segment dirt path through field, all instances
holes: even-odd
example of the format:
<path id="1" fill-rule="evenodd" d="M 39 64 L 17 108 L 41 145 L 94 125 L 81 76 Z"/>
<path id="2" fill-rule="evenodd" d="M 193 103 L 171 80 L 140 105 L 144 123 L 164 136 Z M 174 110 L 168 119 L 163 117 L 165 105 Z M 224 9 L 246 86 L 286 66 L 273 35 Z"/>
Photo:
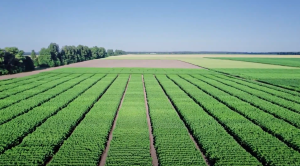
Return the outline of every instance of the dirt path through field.
<path id="1" fill-rule="evenodd" d="M 152 165 L 154 166 L 156 166 L 160 165 L 158 164 L 158 160 L 155 147 L 154 146 L 154 140 L 152 132 L 152 127 L 150 118 L 149 114 L 149 110 L 148 105 L 146 92 L 145 88 L 145 84 L 143 75 L 142 74 L 143 88 L 144 92 L 145 108 L 146 106 L 147 121 L 149 130 L 150 146 L 150 152 L 152 159 Z"/>
<path id="2" fill-rule="evenodd" d="M 207 166 L 211 166 L 210 162 L 209 161 L 202 151 L 200 147 L 189 130 L 188 131 L 188 127 L 186 125 L 187 130 L 192 141 L 193 141 L 196 148 L 201 154 Z M 160 83 L 159 82 L 158 80 L 158 82 L 161 87 L 165 95 L 173 108 L 176 113 L 179 119 L 180 118 L 181 120 L 180 116 L 174 106 L 170 99 L 163 88 L 162 87 Z M 154 76 L 156 80 L 158 79 Z"/>
<path id="3" fill-rule="evenodd" d="M 129 81 L 130 81 L 131 75 L 130 75 L 126 85 L 126 88 L 125 89 L 121 100 L 117 111 L 115 117 L 113 121 L 113 124 L 110 131 L 108 139 L 105 150 L 103 152 L 100 158 L 99 166 L 105 166 L 106 160 L 109 150 L 110 144 L 112 140 L 113 136 L 113 130 L 115 129 L 119 111 L 122 106 L 127 89 Z"/>

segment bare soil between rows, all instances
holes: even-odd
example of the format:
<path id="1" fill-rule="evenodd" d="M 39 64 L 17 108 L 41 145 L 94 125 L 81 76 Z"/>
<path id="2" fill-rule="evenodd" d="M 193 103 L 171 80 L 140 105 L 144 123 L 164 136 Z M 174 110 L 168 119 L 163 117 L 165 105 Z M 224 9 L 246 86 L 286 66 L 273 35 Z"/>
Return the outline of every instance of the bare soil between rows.
<path id="1" fill-rule="evenodd" d="M 46 69 L 20 73 L 0 76 L 0 80 L 2 80 L 21 77 L 28 76 L 40 73 L 40 72 L 49 71 L 61 68 L 68 67 L 94 67 L 105 68 L 126 67 L 131 68 L 135 67 L 140 68 L 188 68 L 196 68 L 201 69 L 201 67 L 187 63 L 177 60 L 127 60 L 129 59 L 123 60 L 102 59 L 101 60 L 97 59 L 99 60 L 93 60 L 75 63 L 73 64 L 56 67 L 48 68 Z"/>

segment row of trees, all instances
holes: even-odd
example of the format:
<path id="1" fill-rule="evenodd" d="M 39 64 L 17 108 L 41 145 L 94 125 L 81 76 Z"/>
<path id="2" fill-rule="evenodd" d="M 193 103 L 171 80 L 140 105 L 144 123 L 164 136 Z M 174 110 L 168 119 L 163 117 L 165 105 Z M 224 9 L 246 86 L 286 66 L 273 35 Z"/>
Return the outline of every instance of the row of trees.
<path id="1" fill-rule="evenodd" d="M 0 49 L 0 75 L 10 74 L 17 73 L 25 71 L 30 71 L 35 69 L 33 62 L 30 57 L 26 56 L 23 56 L 24 52 L 24 51 L 17 49 L 19 48 L 13 47 L 8 47 L 4 49 Z"/>
<path id="2" fill-rule="evenodd" d="M 37 55 L 33 49 L 30 56 L 24 56 L 24 51 L 20 50 L 15 47 L 8 47 L 4 49 L 0 49 L 0 75 L 17 73 L 25 71 L 30 71 L 35 69 L 35 67 L 52 67 L 74 63 L 88 60 L 104 58 L 110 56 L 124 55 L 126 52 L 121 50 L 117 50 L 113 51 L 112 49 L 105 50 L 105 48 L 96 46 L 91 48 L 87 46 L 80 45 L 76 46 L 65 46 L 60 49 L 58 44 L 52 43 L 46 48 L 42 48 Z"/>

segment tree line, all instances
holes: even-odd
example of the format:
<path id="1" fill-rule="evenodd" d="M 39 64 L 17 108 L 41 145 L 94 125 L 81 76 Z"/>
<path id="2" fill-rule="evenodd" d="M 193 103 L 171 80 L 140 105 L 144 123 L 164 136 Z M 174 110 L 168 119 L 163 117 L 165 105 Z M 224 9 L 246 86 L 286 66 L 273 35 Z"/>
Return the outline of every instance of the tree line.
<path id="1" fill-rule="evenodd" d="M 70 64 L 73 63 L 96 59 L 104 58 L 110 56 L 124 55 L 127 52 L 120 50 L 113 50 L 108 48 L 107 52 L 105 48 L 95 46 L 91 48 L 87 46 L 80 45 L 76 46 L 64 46 L 60 49 L 58 44 L 52 43 L 46 48 L 42 48 L 37 55 L 33 49 L 30 56 L 24 56 L 24 51 L 20 50 L 16 47 L 7 47 L 4 49 L 0 49 L 0 75 L 11 74 L 27 71 L 31 71 L 38 67 L 52 67 Z"/>

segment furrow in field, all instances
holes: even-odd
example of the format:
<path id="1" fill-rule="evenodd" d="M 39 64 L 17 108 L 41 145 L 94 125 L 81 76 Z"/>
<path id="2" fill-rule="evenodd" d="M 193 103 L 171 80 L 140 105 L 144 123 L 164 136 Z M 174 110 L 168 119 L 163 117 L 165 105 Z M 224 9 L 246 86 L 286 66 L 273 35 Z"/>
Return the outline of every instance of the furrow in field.
<path id="1" fill-rule="evenodd" d="M 198 79 L 206 83 L 226 92 L 244 101 L 249 103 L 254 106 L 266 112 L 295 126 L 299 128 L 300 127 L 300 123 L 299 118 L 300 120 L 300 114 L 296 113 L 267 101 L 261 99 L 257 97 L 237 89 L 226 85 L 219 82 L 200 75 L 193 75 L 193 77 Z"/>
<path id="2" fill-rule="evenodd" d="M 221 78 L 216 77 L 211 75 L 205 75 L 205 77 L 206 77 L 219 82 L 226 85 L 242 91 L 246 93 L 257 97 L 261 99 L 272 103 L 281 107 L 283 107 L 291 111 L 298 113 L 300 113 L 300 104 L 299 104 L 295 102 L 291 101 L 275 96 L 272 94 L 267 93 L 263 91 L 252 88 L 245 85 L 238 84 L 238 83 Z"/>
<path id="3" fill-rule="evenodd" d="M 286 144 L 290 147 L 300 152 L 300 131 L 299 129 L 280 119 L 274 117 L 274 116 L 267 113 L 233 96 L 208 84 L 198 80 L 190 76 L 180 76 L 180 77 L 194 85 L 220 102 L 224 104 L 228 107 L 242 115 L 255 124 L 260 126 L 263 130 L 273 135 Z"/>
<path id="4" fill-rule="evenodd" d="M 149 131 L 150 147 L 150 152 L 152 160 L 152 165 L 154 166 L 158 166 L 159 164 L 158 165 L 158 160 L 156 150 L 154 146 L 154 142 L 152 127 L 150 118 L 149 113 L 149 109 L 147 99 L 145 87 L 144 75 L 142 75 L 143 86 L 144 96 L 145 106 L 146 110 L 147 122 Z"/>
<path id="5" fill-rule="evenodd" d="M 129 81 L 130 81 L 131 75 L 130 75 L 128 80 L 126 84 L 125 91 L 123 92 L 121 100 L 118 106 L 117 111 L 113 120 L 113 123 L 110 129 L 108 137 L 106 144 L 105 149 L 102 153 L 101 157 L 100 158 L 99 164 L 97 165 L 101 166 L 105 166 L 107 158 L 107 157 L 109 150 L 111 142 L 113 138 L 113 132 L 116 126 L 116 123 L 118 116 L 119 111 L 122 106 L 127 89 Z M 119 86 L 118 84 L 117 86 Z"/>
<path id="6" fill-rule="evenodd" d="M 45 75 L 41 75 L 38 77 L 36 77 L 26 80 L 16 83 L 12 83 L 8 85 L 1 85 L 0 90 L 1 93 L 0 98 L 4 98 L 3 97 L 4 94 L 17 93 L 24 90 L 28 89 L 33 88 L 33 86 L 32 84 L 36 85 L 36 81 L 39 81 L 56 75 L 54 74 L 47 74 Z"/>
<path id="7" fill-rule="evenodd" d="M 99 78 L 90 79 L 92 85 L 88 87 L 88 89 L 81 94 L 66 107 L 64 108 L 55 115 L 46 120 L 43 124 L 36 128 L 36 130 L 24 138 L 20 144 L 9 150 L 0 156 L 0 162 L 9 163 L 16 165 L 44 165 L 59 148 L 63 143 L 65 139 L 67 139 L 88 112 L 99 99 L 105 91 L 112 83 L 115 80 L 116 76 L 107 76 L 98 82 Z M 19 154 L 24 151 L 27 151 L 26 154 Z"/>
<path id="8" fill-rule="evenodd" d="M 157 155 L 160 166 L 167 165 L 207 165 L 202 157 L 200 149 L 197 144 L 191 136 L 190 138 L 190 134 L 184 123 L 181 120 L 179 116 L 171 103 L 166 96 L 164 92 L 157 81 L 153 75 L 145 75 L 144 78 L 145 82 L 146 96 L 148 101 L 147 103 L 149 106 L 149 120 L 150 126 L 152 123 L 152 131 L 155 138 L 154 142 Z M 153 165 L 158 165 L 158 163 L 153 163 Z"/>
<path id="9" fill-rule="evenodd" d="M 256 84 L 252 82 L 249 82 L 244 80 L 231 77 L 223 75 L 213 75 L 218 78 L 223 79 L 234 82 L 238 84 L 242 85 L 258 90 L 265 92 L 269 94 L 274 95 L 281 98 L 294 102 L 299 103 L 300 105 L 300 97 L 296 95 L 292 95 L 292 94 L 275 89 L 269 88 L 271 87 L 266 87 L 262 85 Z"/>
<path id="10" fill-rule="evenodd" d="M 83 81 L 87 79 L 92 76 L 89 74 L 85 74 L 80 76 L 80 74 L 72 74 L 64 78 L 68 78 L 69 80 L 55 87 L 44 92 L 34 96 L 26 100 L 23 100 L 17 103 L 5 108 L 0 111 L 0 125 L 1 125 L 8 122 L 13 119 L 37 107 L 53 98 L 71 88 Z"/>
<path id="11" fill-rule="evenodd" d="M 188 127 L 198 144 L 209 161 L 213 165 L 261 165 L 259 161 L 249 153 L 228 133 L 226 128 L 225 128 L 220 124 L 209 114 L 205 111 L 191 98 L 179 87 L 175 83 L 169 79 L 164 75 L 157 75 L 156 77 L 160 85 L 170 99 L 181 118 Z"/>
<path id="12" fill-rule="evenodd" d="M 23 138 L 34 131 L 36 127 L 40 126 L 44 122 L 50 117 L 54 115 L 58 112 L 64 108 L 71 102 L 79 95 L 83 93 L 100 79 L 100 75 L 96 75 L 90 74 L 91 78 L 84 81 L 71 88 L 45 103 L 35 108 L 21 116 L 19 116 L 12 120 L 0 126 L 0 153 L 2 153 L 6 150 L 11 148 L 17 145 L 21 142 Z"/>
<path id="13" fill-rule="evenodd" d="M 225 105 L 221 103 L 217 100 L 194 85 L 176 75 L 170 75 L 169 78 L 185 91 L 185 93 L 189 94 L 193 99 L 196 102 L 200 105 L 209 113 L 221 124 L 226 128 L 226 129 L 236 140 L 240 144 L 259 160 L 264 165 L 300 165 L 300 153 L 292 149 L 272 135 L 262 130 L 261 128 L 250 121 L 243 116 L 235 112 L 230 109 Z M 285 159 L 289 158 L 289 160 Z"/>
<path id="14" fill-rule="evenodd" d="M 23 100 L 25 100 L 36 95 L 44 92 L 58 85 L 67 81 L 69 79 L 65 77 L 69 75 L 67 74 L 62 74 L 64 75 L 60 75 L 53 77 L 52 77 L 43 81 L 40 81 L 40 85 L 36 87 L 33 89 L 26 90 L 17 94 L 13 95 L 10 96 L 3 99 L 1 99 L 0 108 L 1 109 L 8 107 L 14 104 Z"/>
<path id="15" fill-rule="evenodd" d="M 122 97 L 126 92 L 126 86 L 129 80 L 128 75 L 119 75 L 118 77 L 100 99 L 91 109 L 86 115 L 85 117 L 72 133 L 68 139 L 64 141 L 63 145 L 59 148 L 58 152 L 54 155 L 51 161 L 46 164 L 49 165 L 97 165 L 102 152 L 104 154 L 108 147 L 104 145 L 110 141 L 111 137 L 110 133 L 115 120 L 117 116 L 117 110 L 121 107 L 122 101 Z M 101 158 L 104 160 L 106 158 Z"/>
<path id="16" fill-rule="evenodd" d="M 143 88 L 142 78 L 140 74 L 136 75 L 131 75 L 130 80 L 122 106 L 118 114 L 118 118 L 116 122 L 116 127 L 113 132 L 113 138 L 110 145 L 108 155 L 106 162 L 106 165 L 141 165 L 145 166 L 148 165 L 152 165 L 152 161 L 151 156 L 149 150 L 150 150 L 149 129 L 148 129 L 146 113 L 144 97 Z"/>

